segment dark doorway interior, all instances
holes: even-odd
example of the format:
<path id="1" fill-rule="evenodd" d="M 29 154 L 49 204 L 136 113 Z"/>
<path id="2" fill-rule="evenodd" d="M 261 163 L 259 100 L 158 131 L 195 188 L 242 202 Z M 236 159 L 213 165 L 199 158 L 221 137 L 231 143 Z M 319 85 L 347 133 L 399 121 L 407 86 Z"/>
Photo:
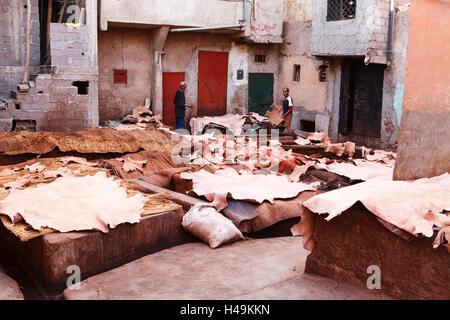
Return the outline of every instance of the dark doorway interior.
<path id="1" fill-rule="evenodd" d="M 300 126 L 302 131 L 311 132 L 315 132 L 315 123 L 314 121 L 302 120 L 300 122 Z"/>
<path id="2" fill-rule="evenodd" d="M 365 65 L 362 59 L 342 59 L 342 71 L 340 101 L 339 132 L 346 135 L 349 134 L 372 137 L 380 137 L 381 129 L 382 102 L 383 92 L 384 66 L 376 64 Z"/>

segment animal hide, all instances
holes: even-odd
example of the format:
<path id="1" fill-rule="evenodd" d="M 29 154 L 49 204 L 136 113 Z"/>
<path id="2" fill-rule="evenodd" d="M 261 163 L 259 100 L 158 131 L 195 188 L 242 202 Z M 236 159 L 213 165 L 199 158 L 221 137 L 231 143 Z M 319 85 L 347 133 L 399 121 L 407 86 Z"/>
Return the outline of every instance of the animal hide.
<path id="1" fill-rule="evenodd" d="M 35 187 L 22 190 L 13 189 L 4 200 L 0 201 L 0 213 L 7 215 L 13 223 L 23 220 L 37 230 L 47 227 L 62 232 L 66 232 L 82 230 L 99 230 L 105 233 L 109 231 L 108 226 L 113 228 L 122 223 L 138 223 L 147 199 L 143 194 L 137 194 L 128 198 L 126 189 L 121 187 L 119 181 L 107 177 L 105 172 L 99 172 L 93 176 L 77 177 L 69 176 L 58 178 L 53 182 L 46 184 L 40 184 Z"/>
<path id="2" fill-rule="evenodd" d="M 181 178 L 188 180 L 193 180 L 193 191 L 198 195 L 204 195 L 209 201 L 213 201 L 217 197 L 226 198 L 227 195 L 236 200 L 247 200 L 261 203 L 266 200 L 273 203 L 275 199 L 287 199 L 295 197 L 301 192 L 308 190 L 314 190 L 314 186 L 301 183 L 291 183 L 286 176 L 268 175 L 253 175 L 246 172 L 240 174 L 231 168 L 226 168 L 217 171 L 213 174 L 203 170 L 193 173 L 181 172 Z M 226 203 L 220 201 L 216 208 L 220 210 L 226 207 Z"/>
<path id="3" fill-rule="evenodd" d="M 413 181 L 392 181 L 380 179 L 374 179 L 319 195 L 305 202 L 304 206 L 313 212 L 319 214 L 328 214 L 326 220 L 330 220 L 339 215 L 359 201 L 373 214 L 387 222 L 415 236 L 422 235 L 430 238 L 433 234 L 433 226 L 443 227 L 450 225 L 450 217 L 440 212 L 450 211 L 450 174 L 446 173 L 438 177 L 421 179 Z"/>

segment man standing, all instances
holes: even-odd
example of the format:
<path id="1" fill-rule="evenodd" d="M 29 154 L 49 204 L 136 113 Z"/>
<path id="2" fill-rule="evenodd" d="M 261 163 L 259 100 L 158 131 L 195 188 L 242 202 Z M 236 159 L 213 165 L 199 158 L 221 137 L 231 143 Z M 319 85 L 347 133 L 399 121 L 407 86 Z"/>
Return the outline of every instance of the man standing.
<path id="1" fill-rule="evenodd" d="M 188 111 L 191 106 L 190 104 L 186 104 L 185 93 L 187 87 L 187 83 L 184 81 L 180 83 L 180 88 L 176 93 L 173 103 L 175 104 L 176 129 L 184 129 L 184 125 L 185 113 L 186 109 Z"/>
<path id="2" fill-rule="evenodd" d="M 289 95 L 289 87 L 288 89 L 287 87 L 283 89 L 283 94 L 285 98 L 283 101 L 283 115 L 285 126 L 287 130 L 287 132 L 290 132 L 291 123 L 293 115 L 293 101 L 291 97 Z"/>

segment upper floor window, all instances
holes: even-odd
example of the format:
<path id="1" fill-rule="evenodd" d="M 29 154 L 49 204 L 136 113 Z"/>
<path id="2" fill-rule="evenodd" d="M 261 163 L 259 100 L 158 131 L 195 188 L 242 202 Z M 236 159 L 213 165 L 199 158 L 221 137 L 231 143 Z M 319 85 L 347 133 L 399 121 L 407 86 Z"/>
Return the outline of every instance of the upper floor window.
<path id="1" fill-rule="evenodd" d="M 254 62 L 259 63 L 266 63 L 267 61 L 267 56 L 264 54 L 256 54 L 254 57 Z"/>
<path id="2" fill-rule="evenodd" d="M 356 9 L 356 0 L 328 0 L 327 9 L 327 21 L 335 21 L 351 19 L 355 19 Z"/>

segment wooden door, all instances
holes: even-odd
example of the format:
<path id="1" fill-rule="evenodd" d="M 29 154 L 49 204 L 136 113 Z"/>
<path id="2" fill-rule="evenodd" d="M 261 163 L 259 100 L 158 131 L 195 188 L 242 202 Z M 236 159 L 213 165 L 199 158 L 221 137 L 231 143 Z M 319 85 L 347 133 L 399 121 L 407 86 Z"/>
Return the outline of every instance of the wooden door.
<path id="1" fill-rule="evenodd" d="M 185 73 L 181 72 L 164 72 L 163 75 L 163 123 L 168 126 L 176 127 L 175 113 L 173 100 L 177 91 L 180 87 L 180 82 L 185 81 Z"/>
<path id="2" fill-rule="evenodd" d="M 198 64 L 198 101 L 197 116 L 220 116 L 226 114 L 227 100 L 227 89 L 228 67 L 228 52 L 219 52 L 199 51 Z"/>
<path id="3" fill-rule="evenodd" d="M 273 101 L 274 73 L 249 73 L 249 85 L 248 94 L 249 112 L 253 112 L 258 113 L 261 115 L 265 115 L 266 112 L 271 109 Z"/>
<path id="4" fill-rule="evenodd" d="M 365 65 L 361 63 L 355 67 L 355 88 L 353 112 L 353 133 L 359 135 L 374 137 L 380 137 L 381 131 L 382 105 L 383 89 L 384 67 L 383 65 L 375 64 Z"/>

